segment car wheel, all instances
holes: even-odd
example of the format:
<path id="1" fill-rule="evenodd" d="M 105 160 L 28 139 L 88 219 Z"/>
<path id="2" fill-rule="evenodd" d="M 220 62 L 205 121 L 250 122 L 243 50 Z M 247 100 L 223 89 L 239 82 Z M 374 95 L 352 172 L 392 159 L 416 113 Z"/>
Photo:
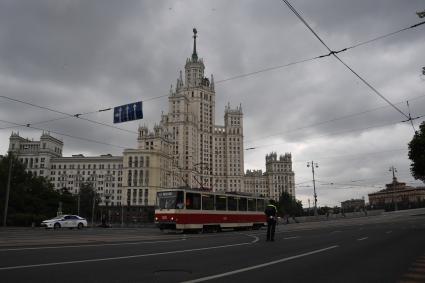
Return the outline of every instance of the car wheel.
<path id="1" fill-rule="evenodd" d="M 78 224 L 77 228 L 80 229 L 82 229 L 84 227 L 83 223 L 78 223 Z"/>
<path id="2" fill-rule="evenodd" d="M 58 229 L 62 227 L 61 226 L 59 223 L 55 223 L 54 225 L 54 229 Z"/>

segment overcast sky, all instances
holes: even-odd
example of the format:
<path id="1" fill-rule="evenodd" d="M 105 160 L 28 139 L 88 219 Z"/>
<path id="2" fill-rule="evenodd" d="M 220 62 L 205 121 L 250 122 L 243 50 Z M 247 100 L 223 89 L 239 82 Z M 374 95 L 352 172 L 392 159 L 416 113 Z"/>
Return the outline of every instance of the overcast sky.
<path id="1" fill-rule="evenodd" d="M 265 169 L 265 154 L 274 151 L 280 154 L 292 152 L 297 196 L 307 208 L 313 194 L 311 170 L 305 164 L 312 159 L 320 165 L 316 170 L 318 205 L 339 205 L 343 200 L 365 197 L 391 181 L 390 165 L 397 167 L 399 180 L 416 185 L 409 172 L 410 161 L 407 156 L 407 144 L 414 134 L 410 123 L 399 123 L 406 118 L 374 93 L 332 56 L 236 79 L 220 82 L 225 79 L 326 54 L 327 50 L 280 0 L 256 1 L 194 1 L 36 0 L 32 1 L 2 0 L 0 4 L 0 90 L 2 95 L 73 114 L 93 111 L 144 99 L 144 120 L 118 125 L 127 130 L 136 131 L 139 124 L 151 126 L 159 122 L 161 111 L 168 112 L 167 98 L 147 99 L 167 94 L 192 51 L 192 27 L 198 30 L 198 55 L 204 59 L 207 78 L 213 73 L 216 81 L 216 124 L 223 125 L 224 106 L 229 103 L 233 106 L 243 104 L 245 147 L 256 147 L 245 152 L 245 169 Z M 411 116 L 425 115 L 425 77 L 420 74 L 425 62 L 425 25 L 338 54 L 343 60 L 400 109 L 407 114 L 406 99 L 410 102 Z M 331 49 L 338 50 L 421 22 L 415 12 L 425 10 L 425 1 L 361 0 L 328 0 L 302 1 L 290 1 Z M 69 118 L 33 126 L 48 130 L 130 148 L 136 147 L 136 134 L 93 124 L 77 119 Z M 0 98 L 0 120 L 24 124 L 64 117 L 59 114 Z M 97 155 L 107 153 L 121 156 L 123 148 L 98 144 L 53 134 L 64 141 L 64 156 L 75 154 Z M 0 122 L 0 154 L 6 154 L 11 131 L 19 131 L 21 136 L 38 139 L 42 131 L 28 128 L 6 128 L 14 125 Z M 83 116 L 90 119 L 111 124 L 112 115 L 111 111 Z M 417 119 L 414 124 L 416 128 L 425 119 Z"/>

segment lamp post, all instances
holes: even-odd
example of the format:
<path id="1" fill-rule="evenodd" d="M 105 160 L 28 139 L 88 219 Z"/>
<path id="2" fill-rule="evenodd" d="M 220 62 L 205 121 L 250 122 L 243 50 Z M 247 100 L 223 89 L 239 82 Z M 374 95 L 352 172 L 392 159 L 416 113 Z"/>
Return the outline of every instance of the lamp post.
<path id="1" fill-rule="evenodd" d="M 64 190 L 66 189 L 66 185 L 68 180 L 66 172 L 61 175 L 61 187 L 59 191 L 61 198 Z M 57 216 L 59 216 L 63 214 L 62 207 L 63 205 L 61 199 L 59 201 L 58 207 Z"/>
<path id="2" fill-rule="evenodd" d="M 308 210 L 308 214 L 310 217 L 310 198 L 308 198 L 308 207 L 309 205 Z"/>
<path id="3" fill-rule="evenodd" d="M 390 173 L 391 171 L 393 175 L 393 191 L 392 198 L 394 206 L 394 210 L 397 211 L 398 209 L 397 202 L 397 198 L 396 200 L 395 195 L 397 180 L 396 182 L 395 172 L 397 172 L 397 169 L 393 166 L 392 165 L 389 169 Z"/>
<path id="4" fill-rule="evenodd" d="M 110 198 L 111 194 L 109 193 L 105 193 L 104 196 L 105 196 L 105 200 L 107 215 L 106 223 L 105 224 L 109 226 L 110 220 L 110 213 L 108 205 L 110 201 Z"/>
<path id="5" fill-rule="evenodd" d="M 111 198 L 112 194 L 111 192 L 113 175 L 109 173 L 105 175 L 105 182 L 107 186 L 105 187 L 109 188 L 106 190 L 105 197 L 105 201 L 107 208 L 108 221 L 106 222 L 109 224 L 111 220 L 110 213 L 110 209 L 109 211 L 108 204 L 112 203 L 111 202 Z"/>
<path id="6" fill-rule="evenodd" d="M 8 207 L 10 190 L 10 186 L 11 180 L 13 159 L 13 155 L 11 151 L 9 151 L 9 163 L 8 178 L 6 191 L 5 202 L 3 220 L 3 226 L 6 227 L 7 225 L 7 221 Z"/>
<path id="7" fill-rule="evenodd" d="M 94 220 L 95 214 L 94 216 L 95 210 L 95 205 L 97 190 L 97 176 L 94 172 L 91 176 L 92 188 L 93 192 L 92 205 L 91 224 L 92 227 L 94 227 Z"/>
<path id="8" fill-rule="evenodd" d="M 75 184 L 76 184 L 78 188 L 77 203 L 77 215 L 80 215 L 80 197 L 81 181 L 81 176 L 83 176 L 79 173 L 78 172 L 75 176 Z"/>
<path id="9" fill-rule="evenodd" d="M 307 167 L 310 167 L 311 165 L 313 180 L 314 198 L 314 216 L 317 216 L 317 197 L 315 183 L 315 175 L 314 168 L 318 168 L 318 163 L 314 163 L 312 160 L 311 162 L 307 163 Z"/>

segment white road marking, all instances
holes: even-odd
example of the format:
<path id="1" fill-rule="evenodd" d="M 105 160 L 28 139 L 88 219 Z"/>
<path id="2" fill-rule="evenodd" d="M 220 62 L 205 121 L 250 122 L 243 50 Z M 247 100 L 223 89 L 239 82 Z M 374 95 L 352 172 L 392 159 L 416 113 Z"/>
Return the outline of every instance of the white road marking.
<path id="1" fill-rule="evenodd" d="M 386 234 L 388 234 L 392 233 L 392 231 L 387 231 Z"/>
<path id="2" fill-rule="evenodd" d="M 330 232 L 332 233 L 341 233 L 343 231 L 337 230 L 335 231 Z"/>
<path id="3" fill-rule="evenodd" d="M 200 251 L 218 249 L 232 247 L 247 245 L 251 245 L 259 240 L 257 236 L 256 239 L 250 242 L 246 242 L 242 243 L 225 245 L 215 246 L 203 248 L 198 248 L 183 250 L 178 250 L 166 252 L 143 254 L 134 255 L 126 256 L 113 257 L 92 259 L 84 260 L 80 260 L 60 262 L 45 263 L 41 264 L 22 265 L 16 266 L 0 267 L 0 271 L 7 270 L 23 269 L 30 268 L 52 266 L 63 265 L 83 263 L 96 262 L 109 261 L 130 259 L 162 255 L 176 254 L 183 253 Z"/>
<path id="4" fill-rule="evenodd" d="M 358 241 L 362 241 L 368 239 L 368 237 L 365 237 L 357 239 Z"/>
<path id="5" fill-rule="evenodd" d="M 32 247 L 24 248 L 12 248 L 0 249 L 0 252 L 11 251 L 35 250 L 52 249 L 71 248 L 92 247 L 110 246 L 131 245 L 147 244 L 162 243 L 172 242 L 183 241 L 187 239 L 183 238 L 182 239 L 172 240 L 153 241 L 131 242 L 115 243 L 97 244 L 74 245 L 54 246 Z"/>
<path id="6" fill-rule="evenodd" d="M 290 237 L 282 238 L 285 240 L 293 239 L 300 238 L 297 236 L 292 236 L 294 237 Z"/>
<path id="7" fill-rule="evenodd" d="M 299 258 L 318 253 L 322 252 L 339 247 L 338 245 L 334 245 L 329 247 L 297 255 L 265 263 L 257 265 L 244 268 L 231 271 L 215 275 L 200 278 L 192 280 L 190 280 L 182 282 L 183 283 L 194 283 L 206 281 L 214 279 L 228 276 L 248 271 L 261 268 L 279 263 L 288 261 Z"/>

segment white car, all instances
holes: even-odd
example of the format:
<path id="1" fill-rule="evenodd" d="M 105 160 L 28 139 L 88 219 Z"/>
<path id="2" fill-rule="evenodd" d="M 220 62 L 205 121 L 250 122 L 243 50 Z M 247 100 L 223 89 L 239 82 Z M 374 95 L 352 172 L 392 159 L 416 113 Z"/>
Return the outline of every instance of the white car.
<path id="1" fill-rule="evenodd" d="M 44 220 L 41 224 L 42 227 L 57 229 L 62 228 L 75 228 L 82 229 L 83 227 L 87 227 L 87 221 L 86 219 L 76 215 L 61 215 L 54 218 L 48 220 Z"/>

